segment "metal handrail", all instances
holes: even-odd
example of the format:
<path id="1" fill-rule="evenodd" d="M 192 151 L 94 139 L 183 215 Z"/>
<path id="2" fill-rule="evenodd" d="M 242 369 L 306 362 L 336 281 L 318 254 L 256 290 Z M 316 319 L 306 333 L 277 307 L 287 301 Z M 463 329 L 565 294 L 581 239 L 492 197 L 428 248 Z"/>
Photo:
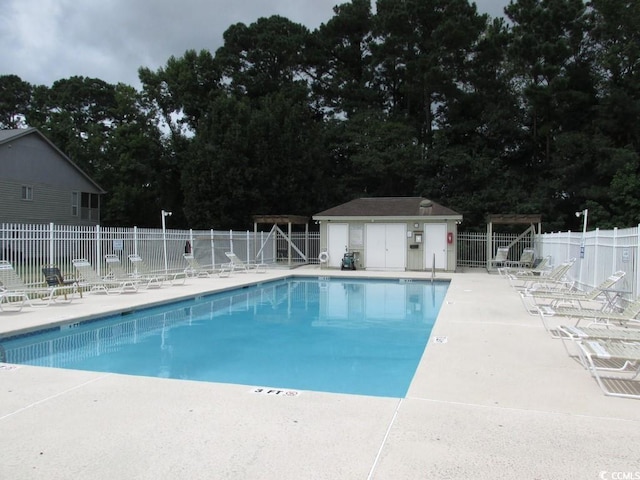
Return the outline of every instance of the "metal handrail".
<path id="1" fill-rule="evenodd" d="M 435 252 L 433 255 L 432 264 L 432 268 L 431 281 L 433 284 L 433 282 L 435 278 Z"/>

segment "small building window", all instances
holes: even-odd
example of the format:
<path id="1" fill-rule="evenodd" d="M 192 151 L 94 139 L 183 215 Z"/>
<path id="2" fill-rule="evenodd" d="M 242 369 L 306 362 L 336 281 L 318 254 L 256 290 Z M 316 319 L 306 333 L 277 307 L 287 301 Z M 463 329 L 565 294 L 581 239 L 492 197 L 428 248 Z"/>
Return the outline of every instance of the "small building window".
<path id="1" fill-rule="evenodd" d="M 79 214 L 79 193 L 77 192 L 72 192 L 71 197 L 71 215 L 74 216 L 78 216 Z"/>
<path id="2" fill-rule="evenodd" d="M 23 185 L 21 189 L 21 198 L 22 200 L 31 201 L 33 200 L 33 189 L 31 186 Z"/>
<path id="3" fill-rule="evenodd" d="M 84 192 L 80 193 L 80 216 L 81 220 L 86 220 L 99 221 L 99 194 Z"/>

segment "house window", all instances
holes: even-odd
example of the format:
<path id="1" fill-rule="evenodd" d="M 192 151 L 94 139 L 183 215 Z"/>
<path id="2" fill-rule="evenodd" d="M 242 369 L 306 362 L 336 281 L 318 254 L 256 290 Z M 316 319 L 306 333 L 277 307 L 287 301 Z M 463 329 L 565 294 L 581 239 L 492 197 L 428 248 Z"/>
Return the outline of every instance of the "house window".
<path id="1" fill-rule="evenodd" d="M 21 189 L 21 198 L 22 200 L 31 201 L 33 200 L 33 189 L 31 186 L 23 185 Z"/>
<path id="2" fill-rule="evenodd" d="M 77 192 L 72 192 L 71 201 L 71 212 L 72 216 L 78 216 L 79 214 L 79 193 Z"/>
<path id="3" fill-rule="evenodd" d="M 82 192 L 80 196 L 80 202 L 81 220 L 92 220 L 97 221 L 99 218 L 99 195 L 97 194 Z"/>

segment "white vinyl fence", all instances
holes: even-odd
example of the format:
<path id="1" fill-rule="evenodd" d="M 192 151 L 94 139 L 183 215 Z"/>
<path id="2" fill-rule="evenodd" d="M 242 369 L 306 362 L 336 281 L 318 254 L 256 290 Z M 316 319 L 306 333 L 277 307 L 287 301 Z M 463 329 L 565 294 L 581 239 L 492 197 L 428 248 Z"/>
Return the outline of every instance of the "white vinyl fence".
<path id="1" fill-rule="evenodd" d="M 538 260 L 550 255 L 552 266 L 573 258 L 577 259 L 569 273 L 580 288 L 592 288 L 617 271 L 624 271 L 626 275 L 615 288 L 624 292 L 626 298 L 636 298 L 640 292 L 640 246 L 639 227 L 624 229 L 602 230 L 598 229 L 587 232 L 583 236 L 582 232 L 561 232 L 536 235 L 532 245 L 530 239 L 526 237 L 516 241 L 518 234 L 493 233 L 491 258 L 487 259 L 487 233 L 459 232 L 457 242 L 457 266 L 463 268 L 486 268 L 490 259 L 494 257 L 498 247 L 510 246 L 509 260 L 518 260 L 523 248 L 534 248 Z"/>
<path id="2" fill-rule="evenodd" d="M 580 232 L 567 232 L 549 233 L 540 235 L 535 249 L 539 257 L 551 256 L 551 263 L 555 265 L 568 259 L 575 258 L 576 262 L 570 272 L 571 277 L 583 288 L 593 287 L 599 284 L 608 276 L 617 271 L 623 271 L 627 273 L 620 283 L 616 285 L 616 289 L 626 292 L 625 298 L 638 298 L 640 283 L 640 246 L 639 227 L 623 229 L 603 230 L 598 229 L 588 232 L 584 235 Z"/>
<path id="3" fill-rule="evenodd" d="M 100 275 L 109 274 L 104 258 L 106 254 L 117 254 L 124 267 L 131 271 L 133 265 L 128 260 L 128 254 L 138 254 L 152 270 L 174 272 L 183 271 L 188 266 L 182 255 L 189 249 L 201 265 L 209 267 L 218 266 L 229 261 L 224 252 L 234 252 L 241 260 L 269 264 L 285 263 L 291 265 L 316 261 L 319 244 L 318 234 L 292 233 L 290 242 L 279 232 L 267 232 L 157 229 L 137 228 L 108 228 L 97 226 L 81 226 L 46 224 L 0 224 L 0 260 L 10 261 L 14 268 L 27 284 L 42 284 L 44 280 L 41 270 L 43 266 L 57 265 L 65 277 L 75 278 L 72 259 L 86 258 Z"/>

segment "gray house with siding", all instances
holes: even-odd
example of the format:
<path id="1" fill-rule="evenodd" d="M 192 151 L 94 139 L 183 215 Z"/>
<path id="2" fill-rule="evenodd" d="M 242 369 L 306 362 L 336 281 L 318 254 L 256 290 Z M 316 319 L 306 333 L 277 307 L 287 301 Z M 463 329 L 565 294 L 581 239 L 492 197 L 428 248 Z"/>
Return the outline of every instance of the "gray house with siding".
<path id="1" fill-rule="evenodd" d="M 357 269 L 401 271 L 411 270 L 416 271 L 428 270 L 455 271 L 456 265 L 456 246 L 457 228 L 463 218 L 461 214 L 428 199 L 420 197 L 381 197 L 377 198 L 359 198 L 316 214 L 312 217 L 320 226 L 320 263 L 330 268 L 339 268 L 343 256 L 346 251 L 355 255 Z"/>
<path id="2" fill-rule="evenodd" d="M 85 225 L 98 225 L 100 221 L 100 200 L 105 191 L 39 131 L 33 127 L 28 129 L 0 130 L 0 223 L 47 223 Z"/>

